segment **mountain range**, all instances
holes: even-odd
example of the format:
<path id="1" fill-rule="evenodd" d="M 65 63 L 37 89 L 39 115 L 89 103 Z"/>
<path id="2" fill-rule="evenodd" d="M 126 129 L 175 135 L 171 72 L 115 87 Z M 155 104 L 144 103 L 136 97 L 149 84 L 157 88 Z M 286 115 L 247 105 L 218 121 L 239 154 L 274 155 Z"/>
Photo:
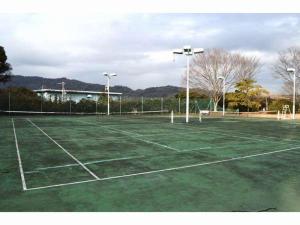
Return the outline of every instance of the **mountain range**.
<path id="1" fill-rule="evenodd" d="M 66 90 L 70 89 L 71 90 L 96 91 L 105 91 L 105 85 L 90 83 L 83 82 L 78 80 L 65 78 L 47 78 L 36 76 L 30 76 L 14 75 L 8 83 L 4 84 L 0 84 L 0 89 L 11 87 L 24 87 L 33 90 L 44 88 L 51 89 L 61 89 L 61 85 L 57 83 L 66 82 L 65 88 Z M 147 97 L 166 97 L 173 96 L 179 93 L 182 88 L 174 86 L 169 86 L 152 87 L 144 89 L 140 89 L 134 90 L 126 86 L 115 85 L 109 88 L 113 92 L 119 92 L 123 93 L 123 96 L 136 97 L 142 96 Z"/>

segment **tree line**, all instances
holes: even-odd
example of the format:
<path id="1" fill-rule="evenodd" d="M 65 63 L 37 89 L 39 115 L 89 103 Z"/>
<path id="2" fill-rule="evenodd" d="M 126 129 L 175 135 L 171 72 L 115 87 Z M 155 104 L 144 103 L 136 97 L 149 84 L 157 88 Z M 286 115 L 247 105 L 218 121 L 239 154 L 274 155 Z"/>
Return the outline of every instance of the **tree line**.
<path id="1" fill-rule="evenodd" d="M 222 49 L 207 49 L 204 54 L 196 55 L 193 59 L 190 66 L 190 79 L 192 91 L 190 97 L 199 100 L 194 100 L 194 109 L 203 107 L 198 106 L 199 102 L 209 102 L 213 104 L 213 110 L 217 111 L 222 98 L 223 86 L 223 82 L 219 77 L 224 77 L 226 90 L 226 105 L 228 109 L 243 111 L 255 111 L 268 108 L 265 103 L 268 98 L 269 94 L 267 90 L 257 83 L 257 75 L 262 65 L 259 58 L 255 57 L 246 56 L 240 53 L 226 51 Z M 5 89 L 0 91 L 0 110 L 7 109 L 21 110 L 76 112 L 105 112 L 105 97 L 96 102 L 91 101 L 87 99 L 83 99 L 78 103 L 72 102 L 46 101 L 42 99 L 33 92 L 27 89 L 21 88 L 15 88 L 11 89 Z M 146 99 L 143 105 L 140 99 L 123 99 L 122 104 L 117 101 L 111 100 L 111 106 L 113 111 L 148 111 L 152 110 L 157 111 L 163 109 L 178 111 L 184 111 L 184 106 L 185 92 L 180 92 L 176 96 L 164 99 L 164 103 L 159 99 Z M 273 70 L 273 77 L 283 81 L 283 88 L 288 95 L 292 94 L 293 76 L 285 70 L 290 67 L 295 68 L 297 72 L 300 71 L 300 48 L 293 47 L 278 53 L 278 60 L 274 63 Z M 7 56 L 3 47 L 0 45 L 0 83 L 9 82 L 12 72 L 12 66 L 7 61 Z M 269 99 L 269 105 L 268 109 L 280 110 L 283 104 L 291 104 L 291 100 L 283 98 L 279 100 Z M 299 91 L 300 82 L 297 78 L 297 86 Z M 10 103 L 14 99 L 15 105 Z M 182 99 L 181 107 L 179 100 Z M 182 81 L 185 82 L 184 76 Z"/>

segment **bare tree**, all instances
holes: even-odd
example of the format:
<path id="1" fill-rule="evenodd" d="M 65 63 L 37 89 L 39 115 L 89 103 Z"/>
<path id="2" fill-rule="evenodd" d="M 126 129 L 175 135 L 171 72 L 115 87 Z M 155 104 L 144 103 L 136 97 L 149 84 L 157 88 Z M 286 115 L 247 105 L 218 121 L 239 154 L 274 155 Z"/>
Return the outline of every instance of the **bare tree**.
<path id="1" fill-rule="evenodd" d="M 261 66 L 260 62 L 258 58 L 254 56 L 248 57 L 244 56 L 240 53 L 237 53 L 233 55 L 235 68 L 235 75 L 238 81 L 247 79 L 251 79 L 255 80 L 255 76 L 258 72 L 260 70 Z"/>
<path id="2" fill-rule="evenodd" d="M 258 71 L 260 66 L 259 60 L 254 57 L 245 57 L 238 53 L 233 54 L 226 51 L 222 49 L 208 49 L 204 54 L 200 54 L 194 57 L 191 64 L 190 69 L 190 80 L 192 88 L 198 88 L 208 92 L 213 102 L 214 106 L 214 111 L 217 111 L 217 105 L 221 98 L 223 89 L 223 82 L 217 77 L 222 76 L 226 79 L 226 90 L 231 89 L 235 83 L 244 79 L 253 79 Z"/>
<path id="3" fill-rule="evenodd" d="M 291 47 L 284 51 L 279 52 L 278 54 L 278 58 L 273 67 L 274 74 L 273 74 L 275 78 L 283 80 L 283 85 L 282 87 L 284 92 L 290 95 L 292 95 L 293 87 L 293 74 L 287 72 L 287 68 L 291 67 L 296 69 L 296 73 L 300 73 L 300 48 L 298 47 Z M 300 87 L 300 83 L 299 78 L 297 82 L 297 87 Z"/>

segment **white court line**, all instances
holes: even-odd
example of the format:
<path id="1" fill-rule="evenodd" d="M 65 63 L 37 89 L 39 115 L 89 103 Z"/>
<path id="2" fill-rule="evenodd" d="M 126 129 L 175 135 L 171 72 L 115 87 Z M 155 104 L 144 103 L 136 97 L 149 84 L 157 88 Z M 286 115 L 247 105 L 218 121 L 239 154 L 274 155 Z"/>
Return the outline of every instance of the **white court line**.
<path id="1" fill-rule="evenodd" d="M 280 141 L 284 141 L 291 142 L 291 141 L 299 143 L 299 141 L 297 140 L 285 138 L 276 137 L 272 136 L 258 135 L 257 134 L 245 133 L 237 132 L 233 131 L 233 132 L 246 135 L 259 137 L 268 138 L 279 139 Z M 221 133 L 224 131 L 220 131 L 218 127 L 209 127 L 209 129 L 200 128 L 199 131 L 205 131 L 214 132 L 221 135 L 227 136 L 231 136 L 233 135 Z M 235 136 L 235 137 L 247 139 L 252 140 L 263 141 L 267 141 L 267 140 L 255 138 L 251 138 L 240 136 Z M 186 130 L 186 128 L 178 128 L 178 127 L 175 129 Z M 211 129 L 218 129 L 218 131 L 211 131 Z M 196 127 L 189 126 L 194 129 L 195 131 Z"/>
<path id="2" fill-rule="evenodd" d="M 97 180 L 91 180 L 68 183 L 64 183 L 55 185 L 44 186 L 26 189 L 29 190 L 35 190 L 49 188 L 62 186 L 66 186 L 76 184 L 91 182 L 96 181 L 104 181 L 108 180 L 124 178 L 129 177 L 144 175 L 151 174 L 159 173 L 163 172 L 180 170 L 190 168 L 203 166 L 216 164 L 220 164 L 226 162 L 241 160 L 249 158 L 257 157 L 261 156 L 274 154 L 284 152 L 300 149 L 300 146 L 295 147 L 286 149 L 278 150 L 262 153 L 253 154 L 244 156 L 235 157 L 227 159 L 213 161 L 201 163 L 187 165 L 185 166 L 174 167 L 163 169 L 137 173 L 128 174 L 103 178 L 101 178 Z"/>
<path id="3" fill-rule="evenodd" d="M 212 131 L 209 129 L 201 129 L 200 131 L 199 129 L 199 133 L 204 132 L 209 133 L 216 134 L 224 136 L 234 137 L 239 138 L 251 140 L 266 142 L 267 140 L 262 139 L 254 138 L 247 137 L 234 135 L 230 134 L 223 133 L 220 131 Z M 187 130 L 184 128 L 177 128 L 179 127 L 175 128 L 176 129 L 183 130 Z M 196 130 L 196 128 L 191 126 L 188 126 L 194 130 Z"/>
<path id="4" fill-rule="evenodd" d="M 85 165 L 96 164 L 104 162 L 107 162 L 118 161 L 131 159 L 142 158 L 145 156 L 136 156 L 134 157 L 124 157 L 120 158 L 108 159 L 94 161 L 83 163 Z M 23 172 L 26 174 L 35 173 L 41 172 L 39 171 L 43 170 L 53 169 L 60 168 L 76 166 L 81 166 L 78 164 L 64 164 L 66 165 L 52 166 L 48 167 L 44 167 L 36 168 L 35 170 Z"/>
<path id="5" fill-rule="evenodd" d="M 132 157 L 125 157 L 112 159 L 108 159 L 93 161 L 85 163 L 84 163 L 85 165 L 94 164 L 105 162 L 119 161 L 131 159 L 143 158 L 145 156 L 136 156 Z"/>
<path id="6" fill-rule="evenodd" d="M 28 171 L 23 172 L 26 174 L 37 173 L 43 170 L 53 169 L 60 168 L 69 167 L 76 166 L 80 166 L 80 165 L 76 163 L 77 164 L 73 163 L 75 164 L 68 164 L 56 166 L 42 167 L 34 169 L 36 170 Z"/>
<path id="7" fill-rule="evenodd" d="M 24 191 L 28 189 L 27 188 L 24 174 L 22 163 L 22 162 L 19 150 L 17 137 L 14 123 L 14 119 L 12 117 L 12 122 L 14 134 L 15 142 L 17 153 L 18 160 L 20 173 L 22 184 L 23 189 Z"/>
<path id="8" fill-rule="evenodd" d="M 215 146 L 217 147 L 211 146 L 207 146 L 209 147 L 205 147 L 192 149 L 181 150 L 181 152 L 185 152 L 194 151 L 206 149 L 216 149 L 227 148 L 231 148 L 228 146 Z"/>
<path id="9" fill-rule="evenodd" d="M 175 148 L 165 145 L 155 142 L 154 142 L 147 140 L 139 138 L 133 137 L 132 138 L 142 141 L 146 143 L 148 143 L 163 147 L 164 148 L 170 149 L 175 151 L 180 152 L 181 150 Z"/>
<path id="10" fill-rule="evenodd" d="M 299 141 L 298 140 L 283 138 L 271 136 L 260 135 L 248 133 L 240 132 L 236 132 L 234 131 L 232 132 L 237 133 L 250 136 L 263 137 L 263 138 L 276 139 L 280 141 L 295 142 L 299 143 Z M 223 131 L 213 131 L 209 130 L 209 132 L 214 132 L 219 133 Z M 255 139 L 251 138 L 254 140 L 259 140 L 263 141 L 265 139 L 259 139 L 253 138 Z M 248 138 L 246 137 L 238 136 L 241 138 Z M 229 134 L 225 134 L 228 135 L 229 137 Z M 222 132 L 221 134 L 223 134 Z M 267 141 L 266 139 L 265 141 Z"/>
<path id="11" fill-rule="evenodd" d="M 185 152 L 194 151 L 208 149 L 214 148 L 216 147 L 212 147 L 208 146 L 209 147 L 205 147 L 192 149 L 181 150 L 181 152 Z"/>
<path id="12" fill-rule="evenodd" d="M 228 121 L 224 120 L 226 121 L 214 121 L 217 122 L 230 123 L 236 123 L 241 121 L 232 120 L 231 122 L 230 120 Z"/>
<path id="13" fill-rule="evenodd" d="M 45 189 L 49 188 L 58 187 L 70 185 L 72 185 L 86 183 L 92 182 L 99 181 L 99 179 L 93 179 L 89 180 L 75 182 L 65 183 L 53 185 L 45 186 L 30 188 L 27 189 L 27 191 L 30 190 L 34 190 Z"/>
<path id="14" fill-rule="evenodd" d="M 155 142 L 154 142 L 140 138 L 136 137 L 135 136 L 143 136 L 142 135 L 135 133 L 127 131 L 121 130 L 114 128 L 112 128 L 109 126 L 104 125 L 103 127 L 101 124 L 101 127 L 106 128 L 114 132 L 121 133 L 123 133 L 127 135 L 127 136 L 132 138 L 138 140 L 142 141 L 146 143 L 155 145 L 165 148 L 170 149 L 175 151 L 180 152 L 180 150 L 172 147 Z M 90 122 L 84 121 L 79 121 L 82 122 L 86 123 L 91 124 Z M 133 136 L 131 135 L 136 135 L 134 136 Z"/>
<path id="15" fill-rule="evenodd" d="M 67 154 L 82 167 L 90 174 L 96 179 L 99 179 L 99 177 L 90 170 L 80 161 L 74 156 L 64 148 L 52 138 L 45 132 L 39 127 L 29 119 L 27 119 L 31 124 L 39 130 L 46 136 L 51 140 Z"/>
<path id="16" fill-rule="evenodd" d="M 197 130 L 194 132 L 190 132 L 187 134 L 192 133 L 208 132 L 218 134 L 225 136 L 241 138 L 246 139 L 257 141 L 267 142 L 268 140 L 256 138 L 253 138 L 247 137 L 221 133 L 225 131 L 221 131 L 217 128 L 219 127 L 208 127 L 208 129 L 201 128 L 197 129 L 199 128 L 193 126 L 189 126 L 188 128 L 190 128 L 193 130 Z M 247 135 L 252 135 L 258 137 L 268 138 L 279 139 L 279 137 L 276 137 L 261 135 L 247 133 L 235 132 L 236 133 Z M 284 138 L 279 140 L 286 141 L 291 142 L 291 141 L 299 143 L 299 141 L 291 139 Z M 187 131 L 187 127 L 185 127 L 184 128 L 180 128 L 176 127 L 176 129 L 183 130 Z M 183 125 L 181 124 L 185 125 L 185 123 L 178 123 L 176 124 Z M 210 129 L 218 129 L 218 131 L 213 130 L 213 131 Z"/>
<path id="17" fill-rule="evenodd" d="M 147 140 L 133 136 L 129 135 L 127 136 L 130 137 L 134 139 L 142 141 L 146 143 L 152 144 L 163 147 L 164 148 L 170 149 L 175 151 L 180 152 L 180 150 L 169 146 L 165 145 L 155 142 Z M 127 134 L 126 133 L 136 134 L 135 135 L 137 134 L 134 133 L 125 131 L 114 128 L 113 128 L 106 126 L 105 127 L 111 130 L 113 130 L 123 133 Z"/>
<path id="18" fill-rule="evenodd" d="M 145 158 L 145 156 L 137 156 L 135 157 L 126 157 L 111 159 L 100 160 L 83 163 L 85 165 L 96 164 L 104 162 L 119 161 L 124 160 L 141 158 Z M 26 174 L 37 173 L 41 171 L 41 170 L 45 170 L 52 169 L 68 167 L 79 166 L 78 164 L 67 164 L 63 165 L 46 167 L 41 167 L 31 171 L 25 171 L 24 173 Z M 214 147 L 210 146 L 208 147 L 204 147 L 200 148 L 190 149 L 180 150 L 180 152 L 186 152 L 202 150 L 209 149 L 216 149 L 225 148 L 229 146 L 220 146 Z M 160 155 L 150 155 L 150 157 L 155 157 Z"/>

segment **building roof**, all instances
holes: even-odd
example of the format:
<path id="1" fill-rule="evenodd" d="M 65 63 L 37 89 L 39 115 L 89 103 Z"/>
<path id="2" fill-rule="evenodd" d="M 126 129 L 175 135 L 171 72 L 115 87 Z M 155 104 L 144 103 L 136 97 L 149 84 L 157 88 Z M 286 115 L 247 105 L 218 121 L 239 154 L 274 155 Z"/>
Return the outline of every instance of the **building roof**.
<path id="1" fill-rule="evenodd" d="M 72 90 L 65 90 L 64 89 L 65 93 L 84 94 L 107 94 L 107 92 L 88 91 Z M 61 93 L 62 91 L 63 90 L 55 89 L 37 89 L 39 90 L 34 90 L 34 92 L 41 93 L 49 92 L 56 93 Z M 118 92 L 109 92 L 111 96 L 112 95 L 122 95 L 122 93 Z"/>

